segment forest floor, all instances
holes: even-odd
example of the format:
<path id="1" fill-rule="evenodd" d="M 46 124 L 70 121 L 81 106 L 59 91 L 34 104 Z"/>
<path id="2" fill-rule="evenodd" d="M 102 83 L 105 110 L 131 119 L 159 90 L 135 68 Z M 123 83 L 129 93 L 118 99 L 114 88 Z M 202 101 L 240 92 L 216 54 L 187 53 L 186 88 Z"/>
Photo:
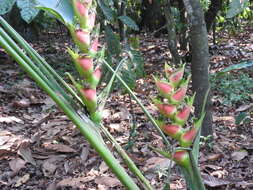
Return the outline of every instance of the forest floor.
<path id="1" fill-rule="evenodd" d="M 0 190 L 30 190 L 80 189 L 95 190 L 124 189 L 99 156 L 91 147 L 65 115 L 46 94 L 42 92 L 30 78 L 21 70 L 19 66 L 2 53 L 0 48 L 0 167 Z M 222 34 L 218 37 L 217 45 L 210 45 L 212 82 L 214 130 L 213 141 L 207 138 L 202 140 L 200 159 L 201 172 L 206 186 L 210 189 L 253 189 L 253 81 L 253 68 L 235 70 L 219 78 L 214 77 L 215 73 L 228 66 L 245 61 L 253 61 L 253 28 L 248 28 L 234 35 Z M 127 146 L 131 127 L 134 121 L 137 127 L 132 149 L 128 153 L 156 189 L 162 189 L 162 185 L 167 175 L 166 171 L 170 161 L 162 157 L 149 149 L 147 145 L 154 145 L 162 147 L 162 140 L 137 104 L 129 99 L 128 95 L 114 91 L 111 96 L 106 106 L 104 124 L 121 145 Z M 151 102 L 150 96 L 156 94 L 151 74 L 162 73 L 164 62 L 169 60 L 169 54 L 167 48 L 167 42 L 165 37 L 156 38 L 142 35 L 141 40 L 141 48 L 145 61 L 145 77 L 138 80 L 135 92 L 154 117 L 159 114 Z M 66 52 L 66 48 L 71 41 L 67 36 L 52 33 L 41 36 L 41 40 L 33 44 L 36 50 L 42 55 L 60 72 L 72 70 L 72 64 Z M 172 168 L 170 190 L 177 190 L 186 189 L 184 181 L 176 166 Z"/>

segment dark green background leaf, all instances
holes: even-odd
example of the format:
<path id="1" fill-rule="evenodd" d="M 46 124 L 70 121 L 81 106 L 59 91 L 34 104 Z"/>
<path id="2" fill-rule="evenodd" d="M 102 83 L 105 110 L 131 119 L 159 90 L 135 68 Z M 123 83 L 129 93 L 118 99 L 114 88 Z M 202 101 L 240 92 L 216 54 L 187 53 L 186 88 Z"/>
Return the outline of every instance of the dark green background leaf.
<path id="1" fill-rule="evenodd" d="M 130 28 L 136 31 L 140 30 L 139 29 L 139 28 L 135 22 L 135 21 L 130 18 L 131 17 L 125 16 L 119 16 L 118 18 L 126 25 Z"/>

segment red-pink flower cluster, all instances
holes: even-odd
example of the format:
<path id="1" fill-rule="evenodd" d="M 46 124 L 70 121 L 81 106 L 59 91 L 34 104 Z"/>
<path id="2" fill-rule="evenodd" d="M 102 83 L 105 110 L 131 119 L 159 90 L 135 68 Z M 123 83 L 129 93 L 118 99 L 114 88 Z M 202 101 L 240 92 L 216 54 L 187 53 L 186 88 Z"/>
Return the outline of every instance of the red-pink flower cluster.
<path id="1" fill-rule="evenodd" d="M 160 80 L 154 77 L 155 81 L 159 94 L 158 98 L 154 99 L 154 103 L 163 117 L 164 117 L 164 120 L 158 122 L 160 127 L 164 133 L 175 139 L 179 142 L 180 147 L 186 148 L 191 146 L 197 134 L 203 118 L 202 118 L 195 123 L 193 127 L 187 130 L 184 127 L 190 115 L 191 111 L 193 107 L 194 96 L 189 98 L 186 94 L 190 77 L 186 79 L 183 78 L 184 74 L 184 65 L 178 69 L 175 70 L 167 65 L 165 65 L 166 80 Z M 188 151 L 182 150 L 178 150 L 172 155 L 172 159 L 181 165 L 185 165 L 189 163 L 189 156 Z"/>
<path id="2" fill-rule="evenodd" d="M 77 69 L 84 81 L 84 84 L 80 84 L 76 85 L 77 90 L 78 90 L 80 95 L 90 114 L 96 122 L 100 122 L 102 118 L 99 118 L 101 114 L 97 112 L 97 98 L 96 89 L 101 77 L 101 67 L 96 67 L 95 69 L 94 62 L 94 58 L 98 50 L 98 38 L 96 37 L 92 40 L 92 30 L 94 29 L 96 18 L 96 13 L 92 6 L 92 0 L 72 0 L 72 3 L 74 10 L 76 22 L 76 25 L 70 25 L 69 27 L 70 31 L 75 43 L 79 49 L 79 53 L 74 52 L 70 49 L 69 51 L 73 59 Z"/>

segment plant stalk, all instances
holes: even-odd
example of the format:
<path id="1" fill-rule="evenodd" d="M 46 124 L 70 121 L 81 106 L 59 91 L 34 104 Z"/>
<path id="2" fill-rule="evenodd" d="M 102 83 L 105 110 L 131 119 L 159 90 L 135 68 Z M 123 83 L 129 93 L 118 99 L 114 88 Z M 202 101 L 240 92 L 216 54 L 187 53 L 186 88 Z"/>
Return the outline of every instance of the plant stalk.
<path id="1" fill-rule="evenodd" d="M 12 56 L 20 65 L 37 83 L 43 90 L 49 94 L 49 95 L 65 113 L 73 122 L 79 129 L 81 133 L 87 140 L 95 149 L 103 159 L 106 163 L 112 170 L 125 187 L 130 190 L 139 190 L 139 187 L 135 183 L 131 177 L 127 174 L 123 168 L 114 157 L 107 147 L 105 145 L 102 138 L 99 135 L 94 129 L 93 127 L 84 122 L 71 106 L 62 97 L 55 93 L 45 81 L 25 62 L 11 46 L 0 35 L 0 46 L 4 48 L 8 54 Z"/>
<path id="2" fill-rule="evenodd" d="M 133 98 L 140 106 L 143 111 L 155 127 L 157 131 L 158 131 L 162 138 L 164 142 L 168 149 L 171 146 L 168 140 L 156 122 L 149 112 L 147 110 L 145 107 L 137 97 L 134 93 L 128 86 L 120 76 L 116 73 L 115 75 L 116 77 L 122 84 L 126 89 L 128 92 Z M 104 60 L 103 61 L 104 63 L 109 69 L 112 73 L 115 73 L 114 69 Z"/>

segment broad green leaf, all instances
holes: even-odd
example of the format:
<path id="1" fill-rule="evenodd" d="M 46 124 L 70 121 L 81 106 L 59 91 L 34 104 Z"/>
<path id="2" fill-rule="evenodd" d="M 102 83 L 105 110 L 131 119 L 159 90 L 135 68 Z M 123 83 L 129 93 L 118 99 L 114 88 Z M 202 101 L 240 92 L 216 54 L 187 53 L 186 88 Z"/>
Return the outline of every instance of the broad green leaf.
<path id="1" fill-rule="evenodd" d="M 131 17 L 125 16 L 119 16 L 118 18 L 126 25 L 130 28 L 136 31 L 140 30 L 139 29 L 139 28 L 135 22 L 135 21 L 130 18 Z"/>
<path id="2" fill-rule="evenodd" d="M 239 113 L 239 114 L 236 118 L 235 124 L 238 125 L 246 118 L 247 118 L 248 114 L 249 113 L 243 112 Z"/>
<path id="3" fill-rule="evenodd" d="M 72 6 L 71 1 L 67 0 L 36 0 L 39 4 L 38 8 L 45 10 L 49 12 L 55 16 L 65 24 L 73 24 L 74 18 L 74 14 Z"/>
<path id="4" fill-rule="evenodd" d="M 17 0 L 17 5 L 20 9 L 21 16 L 23 20 L 24 20 L 28 23 L 29 23 L 36 17 L 39 12 L 39 9 L 35 8 L 37 4 L 36 3 L 34 0 Z"/>
<path id="5" fill-rule="evenodd" d="M 140 51 L 133 49 L 129 48 L 128 51 L 127 51 L 130 58 L 131 64 L 132 62 L 134 69 L 133 67 L 133 72 L 137 73 L 136 74 L 137 79 L 143 77 L 144 75 L 144 61 L 142 56 L 140 52 Z"/>
<path id="6" fill-rule="evenodd" d="M 240 62 L 242 63 L 232 65 L 222 70 L 217 74 L 220 74 L 218 75 L 223 74 L 230 71 L 235 70 L 246 68 L 253 66 L 253 60 L 249 60 L 251 61 Z"/>
<path id="7" fill-rule="evenodd" d="M 3 15 L 9 12 L 12 8 L 16 1 L 17 0 L 0 0 L 0 15 Z"/>
<path id="8" fill-rule="evenodd" d="M 229 6 L 228 12 L 227 13 L 226 18 L 232 18 L 243 11 L 248 5 L 249 0 L 232 0 Z"/>
<path id="9" fill-rule="evenodd" d="M 114 15 L 115 15 L 113 11 L 110 7 L 106 5 L 104 1 L 100 0 L 98 0 L 98 4 L 103 13 L 108 20 L 111 21 L 114 19 Z"/>
<path id="10" fill-rule="evenodd" d="M 117 37 L 112 30 L 110 26 L 107 25 L 105 28 L 106 38 L 108 51 L 113 55 L 117 55 L 117 56 L 119 55 L 121 51 L 121 47 L 119 39 Z"/>

